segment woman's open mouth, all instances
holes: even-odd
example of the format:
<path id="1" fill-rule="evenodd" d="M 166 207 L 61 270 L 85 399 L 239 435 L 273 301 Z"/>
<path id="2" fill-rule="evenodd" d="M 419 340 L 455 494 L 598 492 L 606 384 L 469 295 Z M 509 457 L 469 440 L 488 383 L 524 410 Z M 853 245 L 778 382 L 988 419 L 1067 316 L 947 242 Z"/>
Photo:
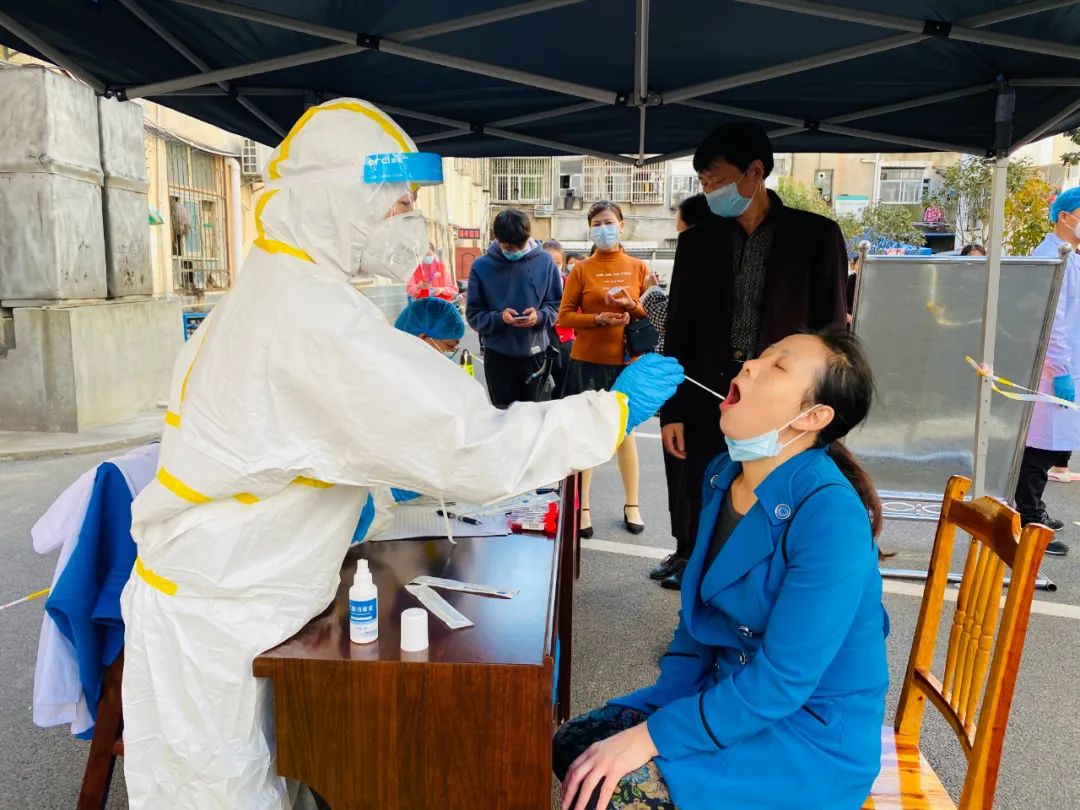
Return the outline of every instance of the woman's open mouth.
<path id="1" fill-rule="evenodd" d="M 738 404 L 741 398 L 741 393 L 737 381 L 732 380 L 727 397 L 721 404 L 721 410 L 727 410 Z"/>

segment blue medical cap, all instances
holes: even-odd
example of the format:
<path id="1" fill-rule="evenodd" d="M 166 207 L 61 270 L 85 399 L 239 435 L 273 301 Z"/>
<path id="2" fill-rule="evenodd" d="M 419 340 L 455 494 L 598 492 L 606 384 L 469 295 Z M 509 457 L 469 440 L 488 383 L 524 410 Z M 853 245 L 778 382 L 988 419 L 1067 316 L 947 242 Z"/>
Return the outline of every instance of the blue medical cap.
<path id="1" fill-rule="evenodd" d="M 1050 219 L 1051 223 L 1057 223 L 1060 212 L 1072 212 L 1080 208 L 1080 187 L 1074 187 L 1058 194 L 1051 206 L 1050 213 Z"/>
<path id="2" fill-rule="evenodd" d="M 458 308 L 449 302 L 438 298 L 429 297 L 418 299 L 409 304 L 398 317 L 395 323 L 396 329 L 418 336 L 422 334 L 440 340 L 460 340 L 465 334 L 465 324 Z"/>

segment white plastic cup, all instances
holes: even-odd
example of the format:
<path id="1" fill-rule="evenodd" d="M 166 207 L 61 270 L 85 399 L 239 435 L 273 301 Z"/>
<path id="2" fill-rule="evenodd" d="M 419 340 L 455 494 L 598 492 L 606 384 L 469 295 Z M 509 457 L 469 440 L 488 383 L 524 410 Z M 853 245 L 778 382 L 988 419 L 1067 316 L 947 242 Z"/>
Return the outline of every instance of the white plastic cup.
<path id="1" fill-rule="evenodd" d="M 418 652 L 427 649 L 429 645 L 428 628 L 429 623 L 427 611 L 423 608 L 415 607 L 404 610 L 401 615 L 401 650 L 408 652 Z"/>

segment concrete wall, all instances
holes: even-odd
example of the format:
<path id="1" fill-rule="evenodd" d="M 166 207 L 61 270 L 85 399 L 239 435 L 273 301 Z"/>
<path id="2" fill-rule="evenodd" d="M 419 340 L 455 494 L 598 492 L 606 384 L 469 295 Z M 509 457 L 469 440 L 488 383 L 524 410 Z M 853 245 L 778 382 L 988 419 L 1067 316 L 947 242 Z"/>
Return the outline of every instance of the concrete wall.
<path id="1" fill-rule="evenodd" d="M 25 307 L 12 310 L 16 345 L 0 358 L 0 430 L 31 430 L 75 432 L 123 420 L 154 407 L 167 396 L 174 361 L 182 345 L 180 301 L 174 299 L 106 303 L 77 306 L 60 304 L 40 307 Z"/>

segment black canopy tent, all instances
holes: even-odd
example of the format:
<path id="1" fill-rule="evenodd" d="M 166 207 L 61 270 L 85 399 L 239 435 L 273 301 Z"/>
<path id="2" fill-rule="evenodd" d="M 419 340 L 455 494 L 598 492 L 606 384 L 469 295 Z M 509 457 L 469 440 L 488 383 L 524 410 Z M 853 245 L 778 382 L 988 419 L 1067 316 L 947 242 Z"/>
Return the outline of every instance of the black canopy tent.
<path id="1" fill-rule="evenodd" d="M 653 8 L 650 0 L 534 0 L 517 4 L 491 0 L 350 2 L 346 0 L 85 0 L 0 0 L 0 42 L 61 65 L 102 93 L 123 98 L 146 97 L 256 140 L 274 144 L 309 104 L 340 95 L 364 97 L 395 116 L 423 148 L 451 156 L 586 154 L 642 165 L 689 154 L 704 132 L 724 120 L 756 120 L 767 126 L 778 150 L 795 152 L 952 151 L 997 158 L 982 358 L 993 362 L 1008 155 L 1024 144 L 1080 125 L 1080 0 L 1009 2 L 986 0 L 915 0 L 902 4 L 872 0 L 686 0 Z M 984 479 L 991 381 L 981 376 L 975 452 L 975 495 Z"/>

